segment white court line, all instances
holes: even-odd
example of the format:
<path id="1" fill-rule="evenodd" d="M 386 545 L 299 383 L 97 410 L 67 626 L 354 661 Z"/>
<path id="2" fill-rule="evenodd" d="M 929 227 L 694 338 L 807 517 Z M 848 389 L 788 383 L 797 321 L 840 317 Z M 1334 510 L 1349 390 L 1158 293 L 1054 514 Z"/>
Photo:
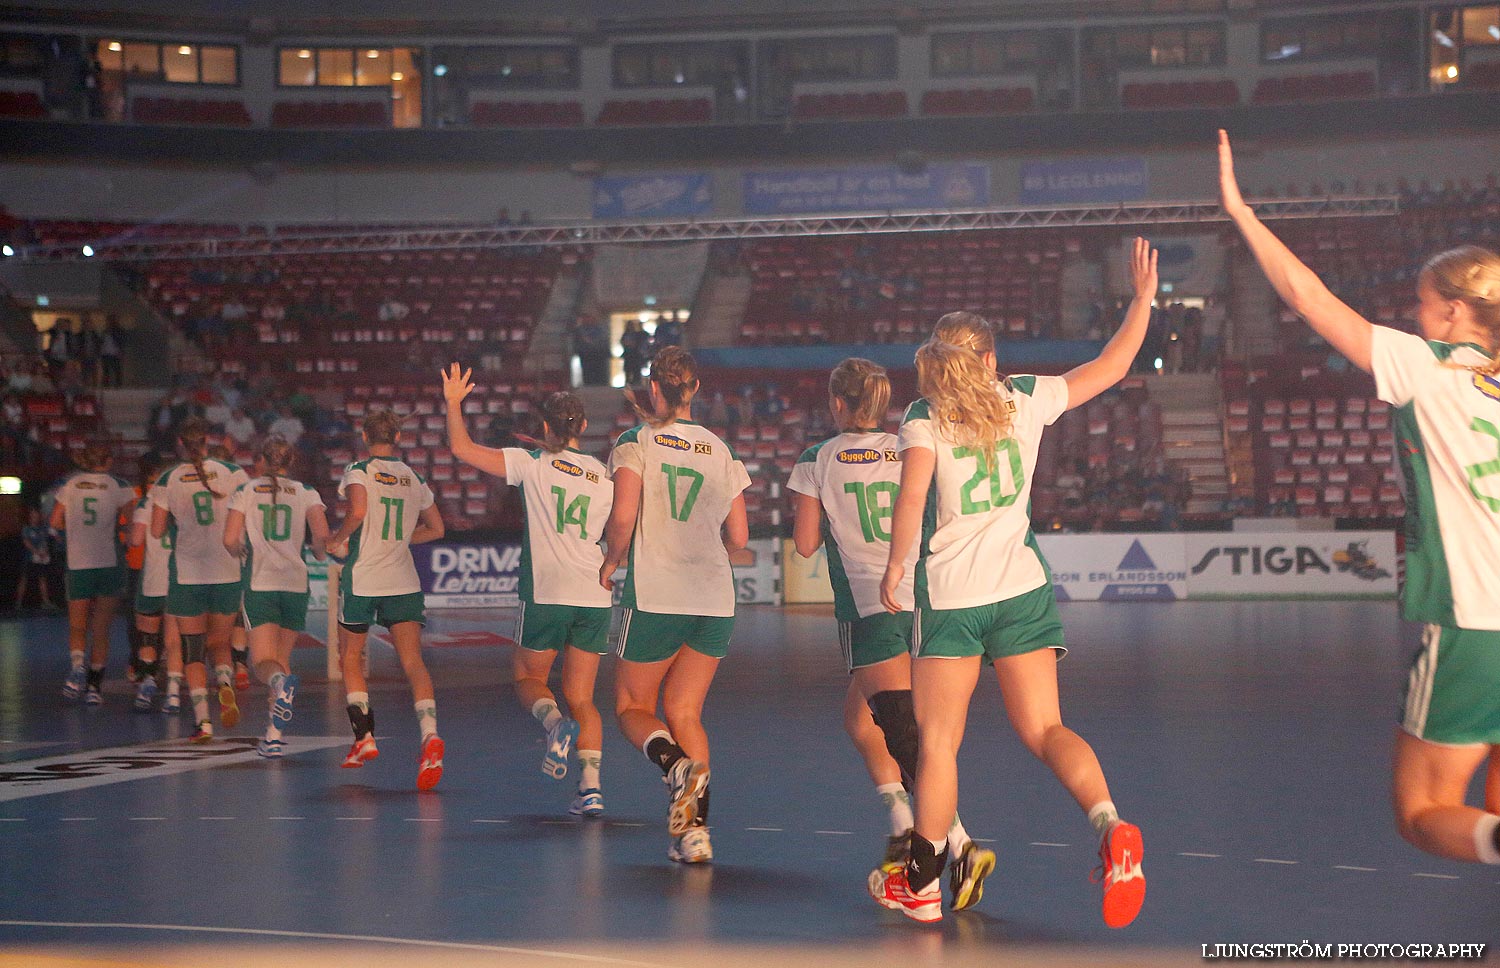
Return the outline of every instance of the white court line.
<path id="1" fill-rule="evenodd" d="M 80 821 L 95 821 L 97 817 L 59 817 L 59 821 L 69 822 Z"/>
<path id="2" fill-rule="evenodd" d="M 234 821 L 238 818 L 231 816 L 201 816 L 197 819 L 201 821 Z"/>
<path id="3" fill-rule="evenodd" d="M 1179 852 L 1178 856 L 1198 858 L 1209 859 L 1219 859 L 1222 855 L 1210 853 L 1190 852 Z"/>
<path id="4" fill-rule="evenodd" d="M 0 818 L 0 822 L 23 822 L 29 818 L 22 817 L 4 817 Z"/>
<path id="5" fill-rule="evenodd" d="M 659 963 L 637 961 L 605 956 L 511 946 L 402 938 L 386 936 L 207 926 L 125 923 L 0 920 L 0 927 L 81 928 L 221 934 L 354 942 L 513 954 L 647 968 L 666 968 Z"/>
<path id="6" fill-rule="evenodd" d="M 1379 869 L 1367 867 L 1344 865 L 1334 865 L 1333 869 L 1360 872 L 1375 872 Z"/>
<path id="7" fill-rule="evenodd" d="M 746 827 L 745 831 L 768 832 L 783 832 L 784 828 L 776 827 Z"/>
<path id="8" fill-rule="evenodd" d="M 1067 848 L 1071 846 L 1070 844 L 1045 842 L 1032 842 L 1028 846 L 1037 847 L 1060 848 Z"/>
<path id="9" fill-rule="evenodd" d="M 974 842 L 979 843 L 995 843 L 998 841 L 994 838 L 971 838 Z"/>
<path id="10" fill-rule="evenodd" d="M 628 827 L 636 828 L 646 826 L 645 822 L 634 822 L 608 821 L 609 826 Z"/>
<path id="11" fill-rule="evenodd" d="M 546 819 L 539 822 L 545 825 L 555 825 L 576 826 L 581 825 L 581 821 L 553 819 Z"/>
<path id="12" fill-rule="evenodd" d="M 139 817 L 133 817 L 127 818 L 131 821 L 164 821 L 168 818 L 162 817 L 150 817 L 143 816 Z"/>
<path id="13" fill-rule="evenodd" d="M 442 822 L 442 818 L 402 818 L 407 822 L 439 823 Z"/>
<path id="14" fill-rule="evenodd" d="M 300 816 L 272 816 L 267 818 L 269 821 L 302 821 L 307 818 Z"/>
<path id="15" fill-rule="evenodd" d="M 814 834 L 827 835 L 852 835 L 853 832 L 849 831 L 829 830 L 816 830 Z"/>
<path id="16" fill-rule="evenodd" d="M 373 821 L 375 817 L 364 817 L 344 816 L 333 818 L 337 821 Z"/>
<path id="17" fill-rule="evenodd" d="M 1255 858 L 1254 862 L 1258 863 L 1288 865 L 1295 865 L 1301 862 L 1294 860 L 1263 858 Z"/>
<path id="18" fill-rule="evenodd" d="M 471 823 L 496 824 L 507 824 L 511 821 L 507 819 L 473 819 Z"/>
<path id="19" fill-rule="evenodd" d="M 1415 877 L 1434 879 L 1457 880 L 1461 879 L 1458 875 L 1416 872 L 1411 875 Z"/>

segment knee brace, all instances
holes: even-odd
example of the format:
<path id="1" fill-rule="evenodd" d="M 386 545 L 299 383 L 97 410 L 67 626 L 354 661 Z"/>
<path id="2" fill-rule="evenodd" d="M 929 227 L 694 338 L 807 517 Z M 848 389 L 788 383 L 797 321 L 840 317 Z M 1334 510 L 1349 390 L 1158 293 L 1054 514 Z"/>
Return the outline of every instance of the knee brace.
<path id="1" fill-rule="evenodd" d="M 914 784 L 917 760 L 918 740 L 911 690 L 890 690 L 874 694 L 868 701 L 874 721 L 884 734 L 886 748 L 901 770 L 903 782 L 909 792 Z"/>
<path id="2" fill-rule="evenodd" d="M 200 664 L 204 662 L 206 647 L 206 633 L 183 633 L 181 636 L 184 660 L 185 665 Z"/>
<path id="3" fill-rule="evenodd" d="M 367 623 L 348 623 L 341 621 L 338 624 L 345 630 L 353 634 L 363 635 L 369 633 L 370 625 Z"/>

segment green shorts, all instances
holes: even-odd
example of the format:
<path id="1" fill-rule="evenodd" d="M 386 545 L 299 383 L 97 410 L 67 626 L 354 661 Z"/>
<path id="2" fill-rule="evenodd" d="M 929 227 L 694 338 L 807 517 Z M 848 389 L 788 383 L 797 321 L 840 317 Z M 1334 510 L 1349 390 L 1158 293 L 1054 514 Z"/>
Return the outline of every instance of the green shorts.
<path id="1" fill-rule="evenodd" d="M 403 622 L 412 622 L 425 626 L 425 600 L 421 591 L 400 595 L 368 597 L 346 593 L 341 594 L 339 605 L 340 611 L 338 622 L 352 632 L 360 633 L 367 632 L 370 625 L 379 625 L 389 628 Z"/>
<path id="2" fill-rule="evenodd" d="M 890 613 L 880 612 L 852 621 L 838 623 L 840 647 L 847 668 L 851 673 L 855 670 L 880 663 L 910 651 L 913 620 L 913 612 Z"/>
<path id="3" fill-rule="evenodd" d="M 169 584 L 166 606 L 167 613 L 175 617 L 190 618 L 210 614 L 235 615 L 241 610 L 242 588 L 240 581 L 214 584 L 184 585 L 172 580 Z"/>
<path id="4" fill-rule="evenodd" d="M 246 627 L 252 629 L 265 625 L 275 625 L 283 629 L 301 631 L 305 629 L 310 592 L 258 591 L 246 589 L 244 593 L 242 613 Z"/>
<path id="5" fill-rule="evenodd" d="M 1500 743 L 1500 631 L 1470 630 L 1428 624 L 1423 627 L 1422 643 L 1413 658 L 1403 699 L 1402 729 L 1416 738 L 1440 745 L 1465 746 Z"/>
<path id="6" fill-rule="evenodd" d="M 609 606 L 591 607 L 523 602 L 517 619 L 516 640 L 520 647 L 534 652 L 561 651 L 568 645 L 586 652 L 602 655 L 609 653 L 608 638 L 613 608 Z"/>
<path id="7" fill-rule="evenodd" d="M 631 609 L 623 609 L 618 642 L 615 654 L 624 660 L 645 663 L 662 661 L 672 658 L 684 646 L 709 657 L 722 658 L 726 656 L 735 620 L 733 616 L 719 617 L 654 613 Z"/>
<path id="8" fill-rule="evenodd" d="M 160 616 L 166 611 L 167 596 L 151 596 L 142 594 L 138 588 L 134 601 L 134 610 L 138 615 L 153 616 Z"/>
<path id="9" fill-rule="evenodd" d="M 126 590 L 126 569 L 122 566 L 88 569 L 69 569 L 66 573 L 66 596 L 68 601 L 76 601 L 97 598 L 118 598 L 123 596 Z"/>
<path id="10" fill-rule="evenodd" d="M 1067 652 L 1053 586 L 1049 582 L 1034 590 L 994 604 L 949 610 L 917 608 L 912 635 L 912 654 L 916 657 L 959 657 L 982 656 L 989 662 L 1046 648 L 1057 649 L 1059 659 Z"/>

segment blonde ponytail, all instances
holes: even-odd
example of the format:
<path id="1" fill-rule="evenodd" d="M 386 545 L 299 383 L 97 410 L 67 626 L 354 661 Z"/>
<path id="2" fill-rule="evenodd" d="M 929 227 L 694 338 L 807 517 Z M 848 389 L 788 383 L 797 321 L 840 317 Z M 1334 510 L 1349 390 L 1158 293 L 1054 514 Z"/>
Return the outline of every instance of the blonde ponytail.
<path id="1" fill-rule="evenodd" d="M 1460 300 L 1470 307 L 1476 323 L 1487 334 L 1491 359 L 1487 365 L 1469 368 L 1488 376 L 1500 376 L 1500 255 L 1478 246 L 1466 245 L 1437 254 L 1426 262 L 1421 271 L 1444 300 Z"/>
<path id="2" fill-rule="evenodd" d="M 843 402 L 847 429 L 876 429 L 883 423 L 890 399 L 891 389 L 886 369 L 871 361 L 861 358 L 849 358 L 842 361 L 829 375 L 829 397 Z"/>
<path id="3" fill-rule="evenodd" d="M 983 354 L 995 351 L 993 331 L 988 321 L 973 312 L 948 313 L 939 320 L 931 337 L 916 352 L 919 391 L 931 406 L 931 415 L 945 436 L 957 444 L 978 449 L 992 461 L 997 443 L 1010 435 L 1013 405 L 996 390 L 996 373 L 983 361 Z"/>

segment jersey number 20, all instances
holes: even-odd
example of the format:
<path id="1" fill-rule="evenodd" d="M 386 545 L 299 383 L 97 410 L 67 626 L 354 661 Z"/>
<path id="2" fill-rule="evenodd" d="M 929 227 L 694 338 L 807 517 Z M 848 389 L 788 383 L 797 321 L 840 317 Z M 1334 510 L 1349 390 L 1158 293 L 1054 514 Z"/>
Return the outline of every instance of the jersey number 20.
<path id="1" fill-rule="evenodd" d="M 962 487 L 960 512 L 964 515 L 982 513 L 1012 505 L 1017 499 L 1025 481 L 1024 469 L 1019 448 L 1013 438 L 1006 438 L 997 443 L 992 464 L 983 450 L 969 447 L 953 448 L 954 459 L 975 458 L 977 465 L 975 473 Z M 1011 487 L 1008 494 L 1003 488 L 1000 475 L 1002 461 L 1008 464 Z M 988 499 L 977 498 L 973 493 L 987 478 L 990 495 Z"/>

